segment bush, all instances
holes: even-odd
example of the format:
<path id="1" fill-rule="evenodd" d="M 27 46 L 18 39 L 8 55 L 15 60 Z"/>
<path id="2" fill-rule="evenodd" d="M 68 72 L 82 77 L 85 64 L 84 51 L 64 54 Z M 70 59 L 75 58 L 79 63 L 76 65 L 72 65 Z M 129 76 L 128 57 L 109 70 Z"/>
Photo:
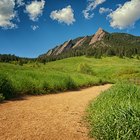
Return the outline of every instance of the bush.
<path id="1" fill-rule="evenodd" d="M 134 69 L 130 68 L 126 68 L 128 69 L 121 70 L 118 74 L 117 72 L 117 76 L 130 75 L 139 73 L 139 70 Z"/>
<path id="2" fill-rule="evenodd" d="M 28 78 L 29 79 L 24 78 L 22 82 L 22 87 L 20 92 L 22 92 L 22 94 L 36 95 L 42 94 L 43 89 L 42 89 L 36 85 L 34 81 Z"/>
<path id="3" fill-rule="evenodd" d="M 77 71 L 78 69 L 78 73 L 79 72 L 86 74 L 92 75 L 93 73 L 92 69 L 91 68 L 88 64 L 84 63 L 83 63 L 79 65 Z"/>
<path id="4" fill-rule="evenodd" d="M 66 89 L 69 90 L 76 89 L 77 87 L 76 83 L 74 81 L 71 77 L 67 77 L 64 81 L 65 86 L 66 84 Z"/>
<path id="5" fill-rule="evenodd" d="M 59 82 L 55 82 L 52 86 L 49 86 L 48 90 L 49 88 L 51 92 L 59 92 L 68 90 L 72 90 L 77 88 L 77 86 L 73 79 L 69 76 L 65 77 L 63 77 Z"/>
<path id="6" fill-rule="evenodd" d="M 6 75 L 1 75 L 0 73 L 0 93 L 2 93 L 5 98 L 5 99 L 9 99 L 16 96 L 16 93 L 13 86 L 11 81 L 10 80 Z"/>
<path id="7" fill-rule="evenodd" d="M 111 139 L 118 140 L 138 140 L 140 137 L 140 125 L 139 127 L 140 121 L 140 88 L 134 85 L 126 84 L 117 84 L 107 91 L 106 91 L 99 96 L 96 100 L 91 103 L 88 109 L 88 121 L 90 122 L 91 128 L 91 133 L 90 131 L 91 136 L 97 138 L 95 139 L 104 140 L 113 140 Z"/>
<path id="8" fill-rule="evenodd" d="M 5 98 L 4 99 L 3 94 L 0 94 L 0 102 L 4 100 Z"/>
<path id="9" fill-rule="evenodd" d="M 46 92 L 47 91 L 50 89 L 50 85 L 45 81 L 43 83 L 43 88 Z"/>

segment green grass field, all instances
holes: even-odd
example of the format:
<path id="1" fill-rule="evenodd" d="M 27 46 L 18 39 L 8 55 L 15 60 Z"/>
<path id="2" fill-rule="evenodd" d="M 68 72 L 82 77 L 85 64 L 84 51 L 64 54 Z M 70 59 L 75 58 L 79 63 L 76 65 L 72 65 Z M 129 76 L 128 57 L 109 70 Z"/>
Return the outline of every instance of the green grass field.
<path id="1" fill-rule="evenodd" d="M 53 62 L 46 63 L 45 65 L 40 63 L 29 63 L 22 66 L 13 64 L 5 63 L 0 63 L 0 101 L 5 99 L 9 99 L 16 96 L 30 94 L 35 95 L 53 93 L 69 90 L 73 90 L 82 87 L 94 85 L 99 85 L 107 83 L 120 83 L 115 85 L 110 89 L 103 93 L 94 101 L 92 101 L 88 108 L 88 114 L 87 118 L 91 125 L 91 131 L 90 133 L 92 137 L 96 137 L 96 139 L 107 140 L 113 140 L 111 139 L 120 140 L 138 140 L 140 137 L 140 88 L 134 85 L 131 85 L 126 82 L 127 81 L 135 79 L 140 79 L 140 60 L 133 58 L 132 59 L 126 58 L 122 59 L 117 57 L 106 57 L 101 59 L 89 58 L 83 56 L 81 57 L 69 58 Z M 125 83 L 121 82 L 125 81 Z"/>
<path id="2" fill-rule="evenodd" d="M 89 122 L 91 126 L 91 130 L 90 132 L 91 136 L 97 139 L 98 140 L 139 140 L 140 138 L 140 87 L 127 83 L 120 83 L 115 85 L 110 89 L 102 93 L 99 97 L 90 103 L 88 110 L 88 115 L 87 117 Z"/>
<path id="3" fill-rule="evenodd" d="M 106 83 L 114 83 L 120 80 L 135 78 L 136 76 L 136 78 L 140 77 L 140 60 L 136 59 L 129 59 L 127 58 L 123 59 L 116 57 L 108 57 L 100 59 L 90 58 L 88 58 L 83 56 L 81 57 L 69 58 L 53 62 L 46 63 L 45 65 L 40 63 L 32 63 L 26 64 L 22 66 L 13 64 L 4 63 L 0 63 L 0 87 L 2 84 L 7 85 L 4 83 L 10 84 L 10 86 L 6 86 L 5 85 L 5 90 L 4 88 L 0 90 L 0 94 L 6 94 L 5 91 L 6 89 L 7 94 L 10 94 L 10 90 L 12 95 L 5 95 L 7 99 L 10 98 L 15 95 L 34 94 L 45 94 L 53 92 L 57 92 L 61 91 L 72 90 L 79 87 L 95 85 Z M 8 91 L 7 87 L 11 87 L 12 87 Z M 4 82 L 3 79 L 7 79 Z"/>

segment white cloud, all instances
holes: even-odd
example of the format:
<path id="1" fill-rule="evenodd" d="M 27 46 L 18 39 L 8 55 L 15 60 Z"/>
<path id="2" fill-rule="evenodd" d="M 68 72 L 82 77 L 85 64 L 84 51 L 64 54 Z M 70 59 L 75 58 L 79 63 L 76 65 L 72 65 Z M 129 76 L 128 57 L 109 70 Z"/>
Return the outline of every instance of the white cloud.
<path id="1" fill-rule="evenodd" d="M 67 6 L 67 7 L 60 10 L 58 10 L 52 11 L 50 15 L 51 19 L 56 20 L 61 23 L 66 23 L 68 25 L 73 24 L 74 21 L 75 23 L 74 13 L 73 8 L 72 10 L 71 6 Z"/>
<path id="2" fill-rule="evenodd" d="M 89 19 L 93 17 L 94 15 L 94 13 L 92 11 L 99 5 L 100 5 L 106 1 L 107 0 L 88 0 L 88 4 L 85 10 L 83 10 L 84 17 L 87 19 Z"/>
<path id="3" fill-rule="evenodd" d="M 30 4 L 26 5 L 26 12 L 29 14 L 30 20 L 35 21 L 37 21 L 40 16 L 42 15 L 45 4 L 45 0 L 38 1 L 34 0 L 36 1 L 32 1 Z"/>
<path id="4" fill-rule="evenodd" d="M 111 27 L 121 29 L 123 29 L 134 25 L 136 21 L 140 19 L 140 0 L 132 0 L 128 2 L 127 2 L 122 6 L 120 6 L 114 11 L 110 14 L 108 16 L 110 19 L 110 23 Z"/>
<path id="5" fill-rule="evenodd" d="M 32 30 L 34 30 L 34 31 L 38 29 L 40 27 L 37 25 L 31 25 Z"/>
<path id="6" fill-rule="evenodd" d="M 17 25 L 12 22 L 12 21 L 17 15 L 15 11 L 14 12 L 15 2 L 14 0 L 0 0 L 0 27 L 7 29 L 10 28 L 15 28 L 16 26 Z"/>
<path id="7" fill-rule="evenodd" d="M 19 6 L 17 7 L 23 6 L 25 4 L 24 1 L 25 0 L 15 0 L 17 5 Z"/>
<path id="8" fill-rule="evenodd" d="M 100 15 L 101 14 L 108 13 L 112 12 L 112 9 L 108 8 L 101 7 L 99 10 Z"/>

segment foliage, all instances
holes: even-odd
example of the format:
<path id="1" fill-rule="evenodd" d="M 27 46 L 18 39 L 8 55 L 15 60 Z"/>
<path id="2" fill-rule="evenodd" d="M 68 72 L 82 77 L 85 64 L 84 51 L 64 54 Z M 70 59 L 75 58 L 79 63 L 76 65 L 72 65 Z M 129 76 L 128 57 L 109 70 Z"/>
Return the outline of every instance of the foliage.
<path id="1" fill-rule="evenodd" d="M 24 64 L 26 64 L 30 61 L 34 62 L 36 60 L 32 58 L 24 58 L 9 54 L 0 54 L 0 62 L 4 62 L 9 63 L 18 64 L 22 66 Z"/>
<path id="2" fill-rule="evenodd" d="M 64 80 L 64 84 L 66 85 L 66 89 L 68 90 L 72 90 L 77 88 L 77 86 L 74 80 L 69 76 Z"/>
<path id="3" fill-rule="evenodd" d="M 121 58 L 126 57 L 131 58 L 135 56 L 137 56 L 138 59 L 140 55 L 140 37 L 129 35 L 131 34 L 117 33 L 113 33 L 111 34 L 106 32 L 106 33 L 102 40 L 90 45 L 89 44 L 91 40 L 92 36 L 87 36 L 87 38 L 85 42 L 80 46 L 76 48 L 70 48 L 58 55 L 55 55 L 53 54 L 49 56 L 46 54 L 44 54 L 38 57 L 38 61 L 43 63 L 47 62 L 54 61 L 70 57 L 73 57 L 86 55 L 87 57 L 92 56 L 99 59 L 103 57 L 104 56 L 118 56 Z M 72 41 L 73 44 L 71 45 L 75 45 L 76 43 L 80 38 L 78 38 Z M 52 49 L 55 50 L 56 48 Z"/>
<path id="4" fill-rule="evenodd" d="M 1 98 L 3 94 L 4 98 L 5 96 L 5 99 L 9 99 L 15 96 L 15 91 L 11 81 L 9 80 L 11 79 L 7 79 L 9 78 L 5 75 L 0 74 L 0 93 L 2 93 Z"/>
<path id="5" fill-rule="evenodd" d="M 3 94 L 0 94 L 0 102 L 4 100 L 5 98 L 4 99 Z"/>
<path id="6" fill-rule="evenodd" d="M 93 73 L 93 72 L 90 66 L 86 63 L 82 63 L 78 65 L 78 70 L 77 68 L 78 72 L 80 72 L 86 74 L 92 75 Z"/>
<path id="7" fill-rule="evenodd" d="M 6 77 L 7 81 L 11 82 L 10 83 L 9 86 L 5 86 L 5 90 L 12 86 L 14 90 L 13 91 L 13 95 L 17 94 L 18 93 L 19 95 L 30 94 L 35 95 L 53 93 L 63 91 L 76 89 L 76 88 L 94 85 L 100 85 L 106 83 L 114 83 L 118 81 L 118 80 L 135 78 L 135 77 L 139 78 L 140 76 L 140 69 L 139 65 L 140 61 L 136 58 L 132 58 L 132 59 L 127 58 L 121 59 L 117 57 L 102 57 L 102 59 L 96 59 L 93 57 L 89 57 L 89 58 L 82 56 L 84 57 L 77 57 L 69 58 L 53 62 L 46 63 L 45 65 L 41 63 L 35 62 L 28 63 L 23 65 L 23 66 L 13 64 L 5 63 L 0 63 L 0 75 Z M 0 93 L 4 93 L 2 92 L 0 91 Z"/>
<path id="8" fill-rule="evenodd" d="M 110 89 L 102 93 L 97 99 L 92 102 L 91 103 L 88 109 L 88 121 L 90 122 L 91 128 L 91 133 L 90 131 L 91 136 L 97 138 L 95 139 L 104 140 L 109 140 L 113 139 L 120 140 L 138 140 L 140 137 L 140 126 L 139 128 L 140 120 L 140 101 L 139 103 L 140 97 L 140 87 L 126 83 L 120 83 L 115 85 Z"/>

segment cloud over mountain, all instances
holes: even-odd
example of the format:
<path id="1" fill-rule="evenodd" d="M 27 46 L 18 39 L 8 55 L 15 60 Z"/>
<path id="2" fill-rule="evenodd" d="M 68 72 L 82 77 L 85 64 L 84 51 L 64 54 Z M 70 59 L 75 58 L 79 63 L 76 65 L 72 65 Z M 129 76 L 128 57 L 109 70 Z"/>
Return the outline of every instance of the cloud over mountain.
<path id="1" fill-rule="evenodd" d="M 37 21 L 40 16 L 42 15 L 45 4 L 45 0 L 40 0 L 42 1 L 32 1 L 30 4 L 26 5 L 26 12 L 29 14 L 30 20 L 35 21 Z"/>
<path id="2" fill-rule="evenodd" d="M 126 3 L 118 8 L 110 14 L 109 15 L 108 17 L 110 18 L 110 23 L 111 27 L 121 29 L 123 29 L 134 25 L 136 21 L 140 19 L 140 0 L 133 0 L 126 2 Z"/>
<path id="3" fill-rule="evenodd" d="M 106 1 L 107 0 L 88 0 L 88 4 L 85 10 L 83 10 L 84 17 L 87 19 L 89 19 L 93 17 L 94 15 L 94 13 L 92 11 L 99 5 L 100 5 Z"/>
<path id="4" fill-rule="evenodd" d="M 32 30 L 34 31 L 38 29 L 40 27 L 37 25 L 31 25 Z"/>
<path id="5" fill-rule="evenodd" d="M 99 10 L 100 15 L 101 14 L 108 13 L 112 12 L 112 9 L 108 8 L 101 7 Z"/>
<path id="6" fill-rule="evenodd" d="M 18 5 L 18 7 L 23 6 L 25 4 L 24 0 L 16 0 L 16 2 Z"/>
<path id="7" fill-rule="evenodd" d="M 15 28 L 16 27 L 16 23 L 15 25 L 12 20 L 17 16 L 16 12 L 14 10 L 15 5 L 15 1 L 13 0 L 1 0 L 0 3 L 0 27 L 5 28 Z"/>
<path id="8" fill-rule="evenodd" d="M 74 17 L 74 12 L 70 5 L 60 10 L 58 10 L 52 11 L 50 15 L 51 19 L 56 20 L 61 23 L 64 23 L 68 25 L 72 24 L 76 21 Z"/>

